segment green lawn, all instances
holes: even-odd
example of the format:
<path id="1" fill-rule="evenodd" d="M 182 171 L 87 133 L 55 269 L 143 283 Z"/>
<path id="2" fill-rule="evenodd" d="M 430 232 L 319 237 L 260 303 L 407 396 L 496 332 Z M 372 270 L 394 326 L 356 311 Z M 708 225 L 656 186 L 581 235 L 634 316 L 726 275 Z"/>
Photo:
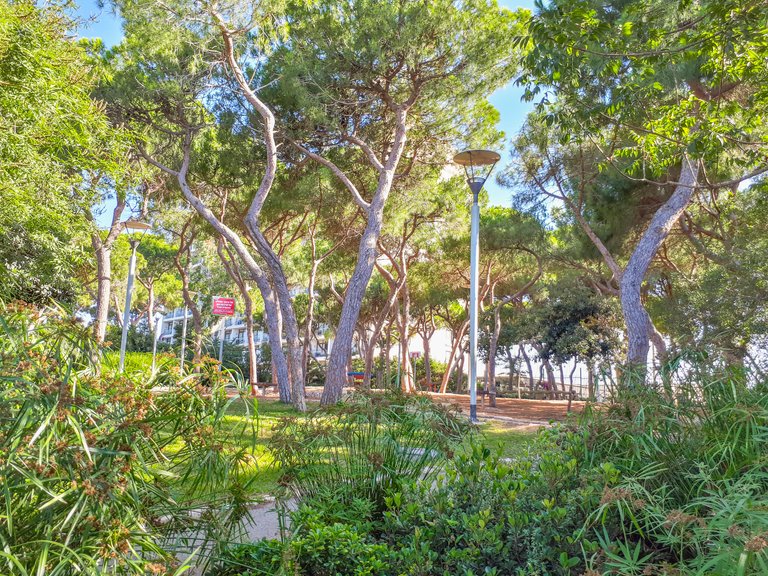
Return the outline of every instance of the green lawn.
<path id="1" fill-rule="evenodd" d="M 247 447 L 253 456 L 252 465 L 246 472 L 252 479 L 254 492 L 258 494 L 272 494 L 277 486 L 276 482 L 280 474 L 279 470 L 274 464 L 267 447 L 272 436 L 274 426 L 280 418 L 287 416 L 301 416 L 293 408 L 274 400 L 258 399 L 258 433 L 254 443 L 252 434 L 242 434 L 242 425 L 246 417 L 245 406 L 237 401 L 231 406 L 227 418 L 227 428 L 232 434 L 226 441 Z M 500 422 L 494 421 L 481 425 L 480 432 L 489 447 L 494 450 L 499 449 L 503 457 L 513 457 L 525 451 L 535 437 L 535 433 L 528 429 L 512 428 Z M 317 404 L 308 404 L 310 412 L 316 408 Z"/>
<path id="2" fill-rule="evenodd" d="M 529 447 L 533 441 L 536 435 L 535 430 L 531 427 L 524 428 L 516 427 L 512 427 L 500 421 L 491 421 L 481 425 L 481 433 L 487 446 L 492 449 L 499 449 L 502 456 L 510 458 L 523 454 Z"/>

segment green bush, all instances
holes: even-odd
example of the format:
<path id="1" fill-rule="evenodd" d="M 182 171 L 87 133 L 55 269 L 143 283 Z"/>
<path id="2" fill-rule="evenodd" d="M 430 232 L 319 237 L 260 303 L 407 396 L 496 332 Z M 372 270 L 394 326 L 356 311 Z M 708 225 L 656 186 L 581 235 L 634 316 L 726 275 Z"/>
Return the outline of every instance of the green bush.
<path id="1" fill-rule="evenodd" d="M 310 526 L 292 540 L 291 547 L 296 559 L 297 568 L 301 574 L 317 576 L 371 576 L 390 574 L 389 549 L 384 545 L 371 542 L 367 535 L 359 533 L 356 527 L 340 523 L 327 524 L 323 523 L 315 526 Z"/>
<path id="2" fill-rule="evenodd" d="M 636 391 L 608 410 L 590 412 L 585 415 L 581 432 L 583 441 L 580 459 L 592 465 L 607 461 L 616 472 L 617 480 L 615 486 L 606 486 L 599 506 L 591 515 L 585 531 L 594 534 L 601 542 L 601 554 L 593 557 L 593 565 L 600 569 L 625 574 L 684 574 L 749 575 L 768 574 L 768 433 L 768 397 L 764 386 L 749 387 L 740 379 L 731 375 L 699 384 L 691 383 L 678 389 L 674 397 L 648 390 Z M 606 520 L 620 522 L 620 532 L 613 532 L 605 528 Z"/>
<path id="3" fill-rule="evenodd" d="M 241 544 L 229 547 L 219 557 L 214 568 L 208 572 L 208 576 L 250 576 L 273 575 L 280 573 L 283 562 L 284 546 L 279 540 L 263 539 L 253 543 Z"/>
<path id="4" fill-rule="evenodd" d="M 508 574 L 516 576 L 732 576 L 768 575 L 768 397 L 765 386 L 749 387 L 735 376 L 678 387 L 674 395 L 644 389 L 624 394 L 618 403 L 586 411 L 579 421 L 544 429 L 527 455 L 504 461 L 477 444 L 432 467 L 432 475 L 406 474 L 396 482 L 388 478 L 389 464 L 370 469 L 380 449 L 368 431 L 381 414 L 366 404 L 347 406 L 342 417 L 325 414 L 306 424 L 289 424 L 285 483 L 302 502 L 292 516 L 291 569 L 299 575 L 363 573 L 436 575 L 455 574 Z M 390 442 L 411 445 L 396 426 L 391 428 Z M 360 565 L 342 559 L 344 554 L 362 558 Z"/>
<path id="5" fill-rule="evenodd" d="M 418 574 L 429 575 L 458 574 L 519 574 L 564 575 L 581 573 L 585 567 L 582 552 L 583 541 L 576 536 L 590 513 L 600 502 L 605 473 L 582 469 L 571 451 L 572 434 L 561 430 L 543 432 L 536 446 L 539 456 L 504 462 L 477 444 L 466 455 L 458 455 L 438 480 L 430 485 L 415 483 L 387 498 L 388 509 L 381 532 L 381 540 L 399 551 L 395 573 L 407 573 L 418 566 Z"/>
<path id="6" fill-rule="evenodd" d="M 224 427 L 229 401 L 221 385 L 203 389 L 196 374 L 179 380 L 168 394 L 152 394 L 153 381 L 103 373 L 99 378 L 94 367 L 99 355 L 89 331 L 59 310 L 49 310 L 43 315 L 29 308 L 7 307 L 0 309 L 0 476 L 3 490 L 0 494 L 0 574 L 44 574 L 52 576 L 122 574 L 164 574 L 177 572 L 176 553 L 216 549 L 221 541 L 242 533 L 241 523 L 247 513 L 248 485 L 241 482 L 238 470 L 250 458 L 245 449 L 224 443 L 232 427 Z M 245 419 L 243 425 L 256 434 L 255 419 Z"/>

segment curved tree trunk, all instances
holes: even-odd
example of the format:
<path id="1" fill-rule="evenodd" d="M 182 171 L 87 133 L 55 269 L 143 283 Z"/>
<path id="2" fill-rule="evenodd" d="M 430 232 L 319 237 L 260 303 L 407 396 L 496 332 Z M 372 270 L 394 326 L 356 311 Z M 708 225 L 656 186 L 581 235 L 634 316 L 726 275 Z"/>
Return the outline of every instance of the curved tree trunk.
<path id="1" fill-rule="evenodd" d="M 191 311 L 193 319 L 193 370 L 199 371 L 202 354 L 202 341 L 203 333 L 202 316 L 196 302 L 192 297 L 190 287 L 189 267 L 191 263 L 190 260 L 190 247 L 195 235 L 193 231 L 188 239 L 186 234 L 191 221 L 187 221 L 182 228 L 180 235 L 180 242 L 179 249 L 174 259 L 175 266 L 182 280 L 182 296 L 187 309 Z M 182 264 L 181 260 L 182 254 L 186 254 L 186 263 Z"/>
<path id="2" fill-rule="evenodd" d="M 655 333 L 649 316 L 641 301 L 641 287 L 650 264 L 674 225 L 690 202 L 698 179 L 699 163 L 684 157 L 678 185 L 668 200 L 656 212 L 635 248 L 623 273 L 620 285 L 621 304 L 627 330 L 628 350 L 627 356 L 630 378 L 636 378 L 640 381 L 644 381 L 647 368 L 647 358 L 650 340 Z"/>
<path id="3" fill-rule="evenodd" d="M 290 385 L 292 402 L 296 408 L 302 411 L 306 411 L 305 398 L 303 353 L 302 343 L 300 338 L 298 324 L 295 313 L 292 300 L 283 268 L 278 258 L 259 228 L 258 219 L 249 214 L 246 218 L 246 227 L 259 253 L 266 263 L 272 287 L 277 299 L 281 313 L 283 330 L 286 338 L 288 368 L 290 372 Z"/>
<path id="4" fill-rule="evenodd" d="M 302 349 L 302 365 L 305 378 L 308 370 L 308 363 L 312 336 L 313 332 L 314 314 L 315 307 L 314 302 L 316 277 L 319 263 L 315 258 L 310 271 L 308 286 L 308 301 L 304 331 L 304 339 Z M 314 253 L 314 237 L 312 240 L 312 248 Z"/>
<path id="5" fill-rule="evenodd" d="M 442 379 L 439 392 L 443 394 L 447 392 L 448 386 L 453 368 L 456 363 L 457 362 L 462 340 L 469 325 L 468 321 L 464 321 L 460 326 L 457 332 L 454 333 L 451 350 L 445 372 Z"/>
<path id="6" fill-rule="evenodd" d="M 525 363 L 528 370 L 529 384 L 530 393 L 533 395 L 535 391 L 535 382 L 532 370 L 532 365 L 529 357 L 525 350 L 524 344 L 519 345 L 519 350 L 523 358 Z"/>
<path id="7" fill-rule="evenodd" d="M 329 359 L 327 377 L 321 400 L 324 405 L 332 404 L 339 401 L 346 381 L 345 363 L 351 347 L 354 330 L 360 311 L 364 294 L 373 271 L 377 255 L 377 245 L 382 229 L 384 208 L 393 184 L 396 170 L 405 146 L 407 129 L 406 125 L 407 107 L 400 106 L 395 109 L 395 134 L 385 164 L 379 166 L 379 174 L 376 191 L 367 210 L 367 222 L 359 246 L 357 263 L 347 288 L 334 343 Z M 311 157 L 318 159 L 317 155 Z"/>

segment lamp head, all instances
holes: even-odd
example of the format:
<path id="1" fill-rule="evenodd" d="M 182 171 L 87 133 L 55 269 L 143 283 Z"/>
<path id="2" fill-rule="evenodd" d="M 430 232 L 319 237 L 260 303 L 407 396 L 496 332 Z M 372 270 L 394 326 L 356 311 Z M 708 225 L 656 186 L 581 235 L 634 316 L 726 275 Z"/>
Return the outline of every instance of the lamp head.
<path id="1" fill-rule="evenodd" d="M 151 225 L 139 220 L 129 219 L 122 223 L 126 231 L 131 232 L 145 232 L 151 229 Z"/>
<path id="2" fill-rule="evenodd" d="M 455 163 L 464 167 L 467 182 L 475 198 L 482 189 L 495 164 L 499 161 L 500 155 L 494 151 L 486 150 L 466 150 L 455 155 L 453 159 Z"/>

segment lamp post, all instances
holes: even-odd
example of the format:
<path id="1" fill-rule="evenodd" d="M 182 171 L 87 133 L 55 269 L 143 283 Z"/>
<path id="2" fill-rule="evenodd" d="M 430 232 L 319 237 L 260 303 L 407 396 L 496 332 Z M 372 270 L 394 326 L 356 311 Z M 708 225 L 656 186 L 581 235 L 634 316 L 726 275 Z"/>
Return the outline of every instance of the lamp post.
<path id="1" fill-rule="evenodd" d="M 492 170 L 500 158 L 498 153 L 486 150 L 466 150 L 454 156 L 454 162 L 464 167 L 467 182 L 473 195 L 473 201 L 471 211 L 470 287 L 470 304 L 469 309 L 470 323 L 469 334 L 470 338 L 469 355 L 470 420 L 477 423 L 477 356 L 478 290 L 479 246 L 479 232 L 480 216 L 478 199 L 479 194 Z"/>
<path id="2" fill-rule="evenodd" d="M 142 234 L 138 238 L 132 237 L 129 240 L 131 247 L 131 252 L 126 290 L 126 294 L 121 341 L 119 367 L 119 373 L 124 373 L 126 347 L 127 345 L 128 327 L 130 322 L 130 309 L 135 273 L 137 248 L 141 240 L 151 226 L 143 222 L 136 220 L 128 220 L 122 224 L 124 228 L 127 232 L 141 232 Z"/>

